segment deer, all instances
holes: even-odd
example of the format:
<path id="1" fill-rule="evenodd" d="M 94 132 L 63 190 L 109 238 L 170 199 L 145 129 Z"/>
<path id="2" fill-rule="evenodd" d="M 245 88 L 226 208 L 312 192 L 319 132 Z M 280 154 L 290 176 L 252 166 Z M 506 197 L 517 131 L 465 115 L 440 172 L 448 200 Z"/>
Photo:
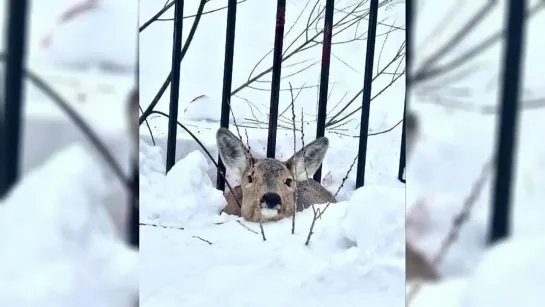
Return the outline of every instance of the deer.
<path id="1" fill-rule="evenodd" d="M 216 140 L 220 158 L 227 168 L 236 172 L 240 185 L 233 190 L 234 194 L 227 198 L 227 204 L 223 210 L 226 214 L 235 215 L 252 222 L 266 222 L 277 221 L 301 211 L 315 204 L 336 203 L 335 197 L 322 185 L 311 178 L 323 162 L 329 145 L 329 140 L 325 137 L 321 137 L 306 145 L 286 161 L 282 161 L 272 158 L 255 158 L 241 140 L 226 128 L 219 128 L 216 134 Z"/>
<path id="2" fill-rule="evenodd" d="M 437 271 L 422 254 L 417 251 L 415 247 L 406 240 L 406 280 L 417 280 L 434 281 L 439 278 Z M 406 148 L 407 158 L 408 160 L 416 142 L 419 129 L 418 120 L 415 114 L 411 112 L 407 112 L 406 121 Z"/>

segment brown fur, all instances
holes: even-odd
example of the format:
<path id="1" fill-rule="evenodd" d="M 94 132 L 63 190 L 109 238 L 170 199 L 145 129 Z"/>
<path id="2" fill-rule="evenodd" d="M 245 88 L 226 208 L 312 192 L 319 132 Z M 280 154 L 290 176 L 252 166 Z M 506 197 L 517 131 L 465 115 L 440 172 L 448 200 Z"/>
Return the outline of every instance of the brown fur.
<path id="1" fill-rule="evenodd" d="M 418 279 L 425 280 L 438 280 L 438 275 L 435 269 L 410 243 L 406 242 L 406 256 L 405 254 L 406 262 L 406 280 L 414 280 Z"/>
<path id="2" fill-rule="evenodd" d="M 308 179 L 297 183 L 297 188 L 296 192 L 297 198 L 297 211 L 301 211 L 308 208 L 314 204 L 321 204 L 329 202 L 332 203 L 338 202 L 332 194 L 318 183 L 312 179 Z M 233 188 L 234 194 L 229 191 L 225 195 L 227 202 L 226 207 L 222 210 L 227 214 L 241 217 L 242 215 L 241 209 L 238 205 L 243 203 L 243 197 L 242 188 L 240 185 Z"/>
<path id="3" fill-rule="evenodd" d="M 410 243 L 406 241 L 406 280 L 413 280 L 417 279 L 424 280 L 437 280 L 439 276 L 436 270 L 423 255 L 414 248 Z M 411 112 L 407 112 L 406 121 L 406 127 L 407 145 L 406 150 L 408 159 L 414 147 L 417 138 L 419 127 L 417 118 L 415 114 Z"/>
<path id="4" fill-rule="evenodd" d="M 235 188 L 235 196 L 228 192 L 226 196 L 228 203 L 223 211 L 228 214 L 238 215 L 249 221 L 276 221 L 292 215 L 296 209 L 295 200 L 295 194 L 297 193 L 298 203 L 297 210 L 299 211 L 313 204 L 335 202 L 335 198 L 322 186 L 308 178 L 313 175 L 323 161 L 329 143 L 326 138 L 320 138 L 310 143 L 285 162 L 269 158 L 257 159 L 253 158 L 244 144 L 227 129 L 219 128 L 217 135 L 217 142 L 220 155 L 226 166 L 238 171 L 240 186 Z M 275 216 L 262 216 L 261 211 L 261 198 L 267 193 L 274 193 L 279 195 L 281 200 L 280 209 Z M 302 189 L 297 189 L 300 184 Z M 236 200 L 240 203 L 239 207 Z"/>

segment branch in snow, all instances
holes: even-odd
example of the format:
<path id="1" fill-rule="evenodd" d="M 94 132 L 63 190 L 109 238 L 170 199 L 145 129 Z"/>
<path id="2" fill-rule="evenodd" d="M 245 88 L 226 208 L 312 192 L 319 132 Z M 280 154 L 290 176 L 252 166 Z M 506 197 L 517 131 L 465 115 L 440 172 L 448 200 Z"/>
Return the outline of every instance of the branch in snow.
<path id="1" fill-rule="evenodd" d="M 320 212 L 319 208 L 315 210 L 314 205 L 313 208 L 314 216 L 311 224 L 305 245 L 309 246 L 310 240 L 312 235 L 316 220 L 322 217 L 322 216 L 325 212 L 331 203 L 332 202 L 328 202 L 325 207 L 323 211 Z M 354 159 L 347 172 L 342 180 L 340 185 L 334 195 L 334 198 L 336 198 L 338 194 L 343 187 L 357 160 L 359 156 L 359 153 Z"/>
<path id="2" fill-rule="evenodd" d="M 139 226 L 145 226 L 161 228 L 167 229 L 171 229 L 186 230 L 182 227 L 166 226 L 156 224 L 146 223 L 139 223 Z"/>
<path id="3" fill-rule="evenodd" d="M 258 232 L 250 228 L 246 225 L 244 224 L 239 220 L 237 220 L 238 225 L 239 224 L 246 229 L 251 232 L 256 234 L 260 234 Z"/>
<path id="4" fill-rule="evenodd" d="M 470 214 L 473 207 L 482 191 L 488 175 L 494 164 L 494 159 L 491 159 L 483 165 L 479 176 L 472 186 L 472 188 L 469 194 L 464 201 L 462 209 L 453 221 L 453 223 L 447 235 L 442 242 L 439 250 L 435 257 L 431 261 L 430 265 L 435 268 L 440 264 L 446 255 L 449 249 L 454 243 L 458 237 L 462 227 L 469 219 Z M 423 283 L 417 281 L 409 291 L 406 297 L 407 304 L 410 304 L 422 287 Z"/>
<path id="5" fill-rule="evenodd" d="M 192 237 L 200 240 L 209 244 L 209 245 L 213 245 L 213 243 L 208 240 L 202 238 L 198 236 L 192 236 Z"/>

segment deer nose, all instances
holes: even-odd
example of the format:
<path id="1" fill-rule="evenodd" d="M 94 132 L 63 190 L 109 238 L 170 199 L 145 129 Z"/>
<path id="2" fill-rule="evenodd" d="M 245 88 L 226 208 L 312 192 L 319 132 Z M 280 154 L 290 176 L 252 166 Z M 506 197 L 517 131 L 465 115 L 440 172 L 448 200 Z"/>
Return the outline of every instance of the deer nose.
<path id="1" fill-rule="evenodd" d="M 280 204 L 281 206 L 281 197 L 276 193 L 268 193 L 264 194 L 261 200 L 262 203 L 265 203 L 266 207 L 272 209 L 276 209 Z"/>

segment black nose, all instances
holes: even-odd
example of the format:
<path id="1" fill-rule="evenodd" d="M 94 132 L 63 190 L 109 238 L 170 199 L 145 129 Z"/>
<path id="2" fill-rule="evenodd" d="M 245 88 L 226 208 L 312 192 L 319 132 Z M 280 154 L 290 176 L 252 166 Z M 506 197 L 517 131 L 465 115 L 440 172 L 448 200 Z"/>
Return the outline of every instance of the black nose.
<path id="1" fill-rule="evenodd" d="M 272 208 L 270 209 L 276 208 L 276 206 L 281 204 L 281 200 L 280 196 L 276 193 L 267 193 L 263 195 L 261 202 L 266 204 L 267 208 Z"/>

